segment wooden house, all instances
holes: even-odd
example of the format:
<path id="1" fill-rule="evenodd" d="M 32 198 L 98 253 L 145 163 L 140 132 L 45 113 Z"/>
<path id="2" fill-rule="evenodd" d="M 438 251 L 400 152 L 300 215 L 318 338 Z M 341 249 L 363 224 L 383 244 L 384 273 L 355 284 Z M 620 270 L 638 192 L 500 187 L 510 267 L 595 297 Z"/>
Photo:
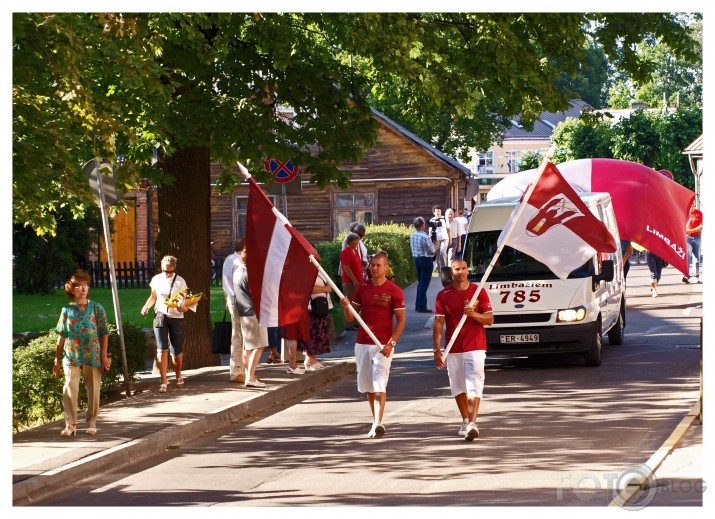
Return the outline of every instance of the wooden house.
<path id="1" fill-rule="evenodd" d="M 373 115 L 379 123 L 378 144 L 369 148 L 360 162 L 340 164 L 340 169 L 351 173 L 351 186 L 345 190 L 329 186 L 321 191 L 303 175 L 301 194 L 271 195 L 268 186 L 263 186 L 275 206 L 286 216 L 294 227 L 313 243 L 332 240 L 354 221 L 378 224 L 392 222 L 410 225 L 416 216 L 431 218 L 433 205 L 463 209 L 470 169 L 452 159 L 373 108 Z M 234 240 L 244 235 L 248 192 L 247 184 L 242 184 L 230 195 L 212 194 L 211 211 L 212 230 L 211 235 L 217 255 L 223 257 L 231 253 Z M 212 182 L 217 178 L 220 170 L 217 166 L 212 172 Z"/>

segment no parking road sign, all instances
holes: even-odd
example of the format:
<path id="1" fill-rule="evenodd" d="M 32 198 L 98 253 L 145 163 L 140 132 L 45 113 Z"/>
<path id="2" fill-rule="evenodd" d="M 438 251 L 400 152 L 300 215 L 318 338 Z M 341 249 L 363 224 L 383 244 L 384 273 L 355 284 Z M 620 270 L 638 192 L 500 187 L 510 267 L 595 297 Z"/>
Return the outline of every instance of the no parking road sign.
<path id="1" fill-rule="evenodd" d="M 265 168 L 272 176 L 274 182 L 281 183 L 287 183 L 294 179 L 299 172 L 300 168 L 294 165 L 291 160 L 286 162 L 282 162 L 273 158 L 271 158 L 265 161 Z"/>

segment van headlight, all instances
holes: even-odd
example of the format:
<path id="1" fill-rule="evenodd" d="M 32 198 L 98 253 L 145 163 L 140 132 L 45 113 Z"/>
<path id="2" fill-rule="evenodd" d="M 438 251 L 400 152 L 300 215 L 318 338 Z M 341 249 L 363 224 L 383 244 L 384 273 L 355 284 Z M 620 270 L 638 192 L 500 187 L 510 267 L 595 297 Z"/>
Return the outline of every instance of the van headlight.
<path id="1" fill-rule="evenodd" d="M 569 309 L 559 310 L 557 314 L 557 322 L 571 322 L 580 321 L 584 319 L 586 315 L 586 308 L 582 306 L 578 307 Z"/>

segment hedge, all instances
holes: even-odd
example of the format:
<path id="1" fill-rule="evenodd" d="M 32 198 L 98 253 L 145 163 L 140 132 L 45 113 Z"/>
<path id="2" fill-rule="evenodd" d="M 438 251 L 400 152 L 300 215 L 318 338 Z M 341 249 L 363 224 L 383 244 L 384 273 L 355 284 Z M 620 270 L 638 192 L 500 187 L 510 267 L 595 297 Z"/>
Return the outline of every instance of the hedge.
<path id="1" fill-rule="evenodd" d="M 62 391 L 64 383 L 64 376 L 56 377 L 51 374 L 56 354 L 57 335 L 54 331 L 50 332 L 34 339 L 25 344 L 18 344 L 13 351 L 13 427 L 16 431 L 45 424 L 59 419 L 62 415 Z M 146 336 L 140 328 L 131 323 L 123 324 L 124 338 L 128 370 L 130 380 L 135 380 L 137 373 L 146 370 Z M 119 337 L 114 324 L 109 324 L 110 333 L 108 347 L 112 357 L 112 365 L 109 373 L 102 376 L 101 396 L 106 396 L 121 385 L 123 371 L 119 343 Z M 81 388 L 79 409 L 86 407 L 86 393 Z"/>

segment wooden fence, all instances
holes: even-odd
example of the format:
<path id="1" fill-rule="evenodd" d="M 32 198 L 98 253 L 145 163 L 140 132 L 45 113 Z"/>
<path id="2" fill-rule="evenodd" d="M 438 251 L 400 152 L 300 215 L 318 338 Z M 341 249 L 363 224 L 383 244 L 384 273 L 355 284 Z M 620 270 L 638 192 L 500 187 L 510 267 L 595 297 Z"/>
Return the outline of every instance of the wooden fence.
<path id="1" fill-rule="evenodd" d="M 155 273 L 153 263 L 148 263 L 142 262 L 119 262 L 115 263 L 115 271 L 118 288 L 147 288 L 151 280 Z M 92 280 L 91 287 L 111 287 L 111 280 L 109 266 L 109 262 L 94 261 L 81 264 L 79 267 L 88 272 Z M 218 259 L 212 267 L 211 278 L 211 285 L 220 286 L 222 281 L 222 273 L 223 261 Z M 64 282 L 59 282 L 56 287 L 61 289 L 64 285 Z"/>

